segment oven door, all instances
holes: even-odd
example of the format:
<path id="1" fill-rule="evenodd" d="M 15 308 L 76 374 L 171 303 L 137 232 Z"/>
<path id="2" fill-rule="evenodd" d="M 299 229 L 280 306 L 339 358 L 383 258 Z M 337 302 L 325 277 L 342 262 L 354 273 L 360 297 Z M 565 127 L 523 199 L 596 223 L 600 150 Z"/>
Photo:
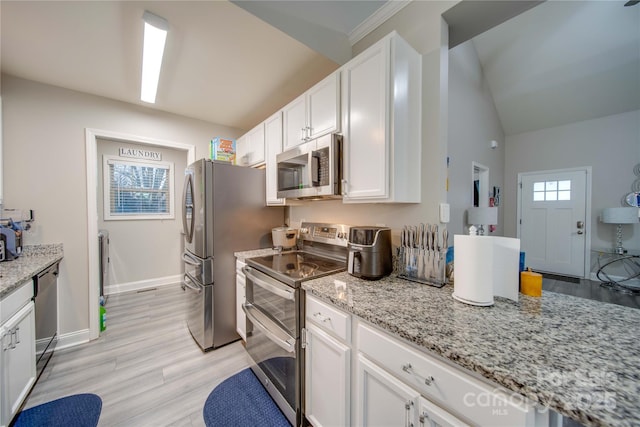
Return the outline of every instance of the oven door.
<path id="1" fill-rule="evenodd" d="M 243 271 L 246 278 L 246 302 L 241 306 L 247 317 L 247 340 L 246 349 L 256 365 L 251 367 L 292 425 L 296 425 L 296 413 L 299 412 L 301 400 L 300 367 L 298 361 L 298 350 L 299 340 L 297 324 L 299 317 L 299 291 L 264 274 L 250 267 L 244 267 Z"/>

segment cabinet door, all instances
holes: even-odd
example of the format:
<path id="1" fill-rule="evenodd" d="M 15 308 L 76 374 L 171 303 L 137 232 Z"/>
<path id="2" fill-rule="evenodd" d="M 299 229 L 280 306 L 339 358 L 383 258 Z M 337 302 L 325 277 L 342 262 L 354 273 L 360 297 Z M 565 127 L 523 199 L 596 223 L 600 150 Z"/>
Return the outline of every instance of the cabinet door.
<path id="1" fill-rule="evenodd" d="M 420 427 L 467 427 L 469 426 L 442 408 L 423 398 L 420 398 L 419 404 L 418 417 Z"/>
<path id="2" fill-rule="evenodd" d="M 250 131 L 249 131 L 247 135 L 249 151 L 249 165 L 251 166 L 266 162 L 265 161 L 265 130 L 264 123 L 261 123 Z"/>
<path id="3" fill-rule="evenodd" d="M 305 410 L 307 419 L 316 427 L 327 426 L 343 426 L 350 425 L 350 348 L 330 336 L 314 325 L 309 324 L 306 330 L 306 344 L 305 379 L 306 383 L 305 390 Z"/>
<path id="4" fill-rule="evenodd" d="M 343 108 L 345 108 L 344 151 L 344 175 L 345 179 L 343 190 L 345 200 L 372 199 L 383 199 L 389 196 L 389 136 L 388 95 L 389 67 L 388 40 L 384 40 L 366 51 L 347 64 L 343 70 L 343 89 L 344 95 Z"/>
<path id="5" fill-rule="evenodd" d="M 0 420 L 1 425 L 7 425 L 11 419 L 18 411 L 35 381 L 36 372 L 35 359 L 35 326 L 34 303 L 30 302 L 3 325 L 4 333 L 2 340 L 2 372 L 0 376 L 2 380 L 2 415 L 5 419 Z"/>
<path id="6" fill-rule="evenodd" d="M 417 422 L 417 407 L 419 403 L 420 396 L 418 392 L 395 378 L 360 353 L 357 362 L 357 389 L 356 404 L 356 426 L 415 426 Z"/>
<path id="7" fill-rule="evenodd" d="M 326 134 L 339 131 L 340 129 L 340 110 L 339 106 L 340 80 L 340 72 L 335 72 L 310 89 L 307 93 L 307 120 L 309 128 L 309 138 L 317 138 Z"/>
<path id="8" fill-rule="evenodd" d="M 278 112 L 265 121 L 265 149 L 266 153 L 265 157 L 266 169 L 266 205 L 284 205 L 286 199 L 277 197 L 277 168 L 276 157 L 282 150 L 282 137 L 283 133 L 282 124 L 282 112 Z"/>
<path id="9" fill-rule="evenodd" d="M 242 166 L 249 166 L 249 153 L 250 149 L 247 134 L 246 134 L 236 139 L 236 164 Z"/>
<path id="10" fill-rule="evenodd" d="M 242 274 L 236 274 L 236 330 L 241 337 L 246 343 L 246 317 L 244 312 L 242 309 L 242 305 L 246 299 L 246 287 L 245 276 Z"/>
<path id="11" fill-rule="evenodd" d="M 283 151 L 296 146 L 306 141 L 307 134 L 306 127 L 306 94 L 304 94 L 299 97 L 283 108 Z"/>

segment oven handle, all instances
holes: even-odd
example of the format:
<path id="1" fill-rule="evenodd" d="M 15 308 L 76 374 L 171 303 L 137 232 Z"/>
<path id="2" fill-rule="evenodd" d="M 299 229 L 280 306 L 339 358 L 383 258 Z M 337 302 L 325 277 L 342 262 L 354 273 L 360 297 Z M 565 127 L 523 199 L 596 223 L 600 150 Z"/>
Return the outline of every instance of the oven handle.
<path id="1" fill-rule="evenodd" d="M 251 304 L 245 303 L 242 308 L 246 315 L 253 325 L 258 327 L 269 339 L 289 353 L 293 353 L 295 350 L 295 338 L 292 337 L 276 325 L 269 319 Z M 278 330 L 283 336 L 284 334 L 289 339 L 284 339 L 278 336 L 277 332 L 275 332 L 271 329 Z M 272 324 L 272 329 L 266 325 L 268 324 Z"/>
<path id="2" fill-rule="evenodd" d="M 242 270 L 246 278 L 250 280 L 255 284 L 272 293 L 288 300 L 294 300 L 295 298 L 294 292 L 287 286 L 275 280 L 264 274 L 259 272 L 248 266 L 244 266 Z"/>

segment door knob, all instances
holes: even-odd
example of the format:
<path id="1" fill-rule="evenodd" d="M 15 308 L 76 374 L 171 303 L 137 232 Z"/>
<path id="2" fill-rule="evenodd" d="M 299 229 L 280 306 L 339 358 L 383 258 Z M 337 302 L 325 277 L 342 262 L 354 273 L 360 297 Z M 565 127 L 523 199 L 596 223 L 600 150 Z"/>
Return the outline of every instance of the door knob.
<path id="1" fill-rule="evenodd" d="M 577 228 L 579 229 L 583 229 L 584 227 L 584 222 L 582 221 L 577 221 Z"/>

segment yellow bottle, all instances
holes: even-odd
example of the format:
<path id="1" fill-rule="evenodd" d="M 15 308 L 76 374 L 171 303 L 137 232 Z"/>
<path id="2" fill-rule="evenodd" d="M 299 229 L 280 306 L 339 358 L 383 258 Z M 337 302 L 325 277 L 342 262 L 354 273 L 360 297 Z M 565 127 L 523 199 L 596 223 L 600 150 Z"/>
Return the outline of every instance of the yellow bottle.
<path id="1" fill-rule="evenodd" d="M 542 294 L 542 275 L 538 273 L 532 272 L 530 268 L 527 270 L 520 273 L 521 280 L 520 291 L 525 295 L 536 297 L 540 297 Z"/>

